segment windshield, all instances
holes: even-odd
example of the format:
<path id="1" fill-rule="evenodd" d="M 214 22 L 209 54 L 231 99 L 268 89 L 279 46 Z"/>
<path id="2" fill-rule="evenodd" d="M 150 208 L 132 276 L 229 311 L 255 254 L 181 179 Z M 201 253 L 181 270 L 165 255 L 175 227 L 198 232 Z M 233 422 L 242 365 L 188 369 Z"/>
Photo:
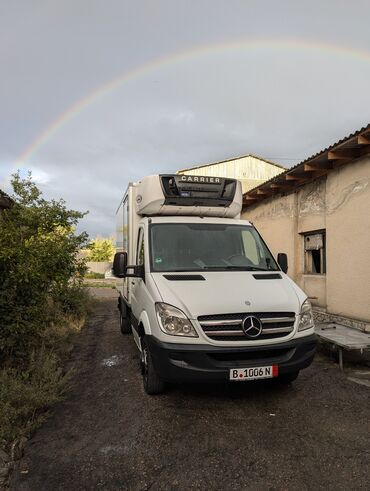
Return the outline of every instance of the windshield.
<path id="1" fill-rule="evenodd" d="M 198 271 L 203 270 L 216 271 L 239 270 L 262 271 L 275 271 L 279 269 L 274 259 L 257 232 L 251 225 L 240 225 L 177 223 L 168 223 L 164 224 L 151 224 L 151 270 L 155 272 Z"/>

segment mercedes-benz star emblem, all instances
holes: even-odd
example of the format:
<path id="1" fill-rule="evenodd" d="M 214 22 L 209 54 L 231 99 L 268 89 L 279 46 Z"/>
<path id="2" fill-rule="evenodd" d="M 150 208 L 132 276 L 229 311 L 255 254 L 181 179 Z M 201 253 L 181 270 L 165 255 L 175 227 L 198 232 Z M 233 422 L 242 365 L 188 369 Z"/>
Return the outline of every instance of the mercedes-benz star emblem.
<path id="1" fill-rule="evenodd" d="M 247 337 L 252 338 L 256 338 L 261 334 L 262 330 L 262 324 L 260 320 L 256 317 L 252 316 L 247 316 L 243 321 L 242 327 L 244 332 Z"/>

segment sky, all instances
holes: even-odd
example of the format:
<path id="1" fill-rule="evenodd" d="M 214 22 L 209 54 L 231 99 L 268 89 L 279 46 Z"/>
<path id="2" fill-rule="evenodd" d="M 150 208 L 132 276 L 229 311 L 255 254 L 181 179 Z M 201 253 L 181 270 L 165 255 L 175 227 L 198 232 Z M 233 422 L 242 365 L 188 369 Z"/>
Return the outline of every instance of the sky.
<path id="1" fill-rule="evenodd" d="M 64 198 L 70 208 L 89 212 L 79 226 L 91 235 L 112 236 L 115 226 L 115 211 L 128 183 L 149 174 L 170 173 L 182 168 L 252 153 L 289 167 L 370 123 L 370 31 L 368 27 L 370 3 L 362 0 L 279 1 L 229 0 L 116 0 L 0 0 L 0 187 L 11 194 L 10 177 L 18 168 L 23 176 L 29 170 L 47 198 Z"/>

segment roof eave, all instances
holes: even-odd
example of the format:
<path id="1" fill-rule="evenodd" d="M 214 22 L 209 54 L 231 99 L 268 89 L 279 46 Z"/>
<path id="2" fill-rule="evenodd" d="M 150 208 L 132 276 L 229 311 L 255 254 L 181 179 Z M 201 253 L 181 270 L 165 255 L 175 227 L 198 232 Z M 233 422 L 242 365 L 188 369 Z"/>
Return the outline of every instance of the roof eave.
<path id="1" fill-rule="evenodd" d="M 327 174 L 332 170 L 366 155 L 370 154 L 370 123 L 367 126 L 342 139 L 318 153 L 304 160 L 295 166 L 278 175 L 256 187 L 246 192 L 243 196 L 243 209 L 255 204 L 264 199 L 285 193 L 292 192 L 301 186 L 306 184 Z"/>

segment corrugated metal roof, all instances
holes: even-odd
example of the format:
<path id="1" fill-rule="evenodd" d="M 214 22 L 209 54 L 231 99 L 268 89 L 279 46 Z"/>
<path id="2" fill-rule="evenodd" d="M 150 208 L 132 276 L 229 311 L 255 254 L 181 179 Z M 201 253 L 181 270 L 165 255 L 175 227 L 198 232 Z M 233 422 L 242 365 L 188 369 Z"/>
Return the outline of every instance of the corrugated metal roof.
<path id="1" fill-rule="evenodd" d="M 343 138 L 292 167 L 254 188 L 244 194 L 244 203 L 243 207 L 254 204 L 258 201 L 285 192 L 291 192 L 296 188 L 305 184 L 308 182 L 318 178 L 320 171 L 324 175 L 332 169 L 326 165 L 329 161 L 333 162 L 333 169 L 338 162 L 348 163 L 364 155 L 370 153 L 370 122 L 369 124 Z M 293 178 L 302 170 L 307 174 L 303 177 L 289 181 L 286 176 L 291 174 Z M 272 186 L 280 182 L 284 182 L 285 189 L 271 191 Z M 336 158 L 335 151 L 347 151 L 348 156 L 343 156 Z M 310 171 L 304 169 L 309 164 L 315 164 L 318 168 Z M 363 137 L 363 142 L 359 144 L 359 137 Z M 334 154 L 329 159 L 329 151 Z M 245 201 L 249 201 L 248 205 Z"/>
<path id="2" fill-rule="evenodd" d="M 247 154 L 245 155 L 239 156 L 223 160 L 210 163 L 206 163 L 201 165 L 193 166 L 188 168 L 184 168 L 177 171 L 177 173 L 194 170 L 194 169 L 198 169 L 203 167 L 207 167 L 219 164 L 230 162 L 241 159 L 245 158 L 250 157 L 260 160 L 269 164 L 280 168 L 286 170 L 286 168 L 277 163 L 273 162 L 261 157 L 257 156 L 253 154 Z"/>

